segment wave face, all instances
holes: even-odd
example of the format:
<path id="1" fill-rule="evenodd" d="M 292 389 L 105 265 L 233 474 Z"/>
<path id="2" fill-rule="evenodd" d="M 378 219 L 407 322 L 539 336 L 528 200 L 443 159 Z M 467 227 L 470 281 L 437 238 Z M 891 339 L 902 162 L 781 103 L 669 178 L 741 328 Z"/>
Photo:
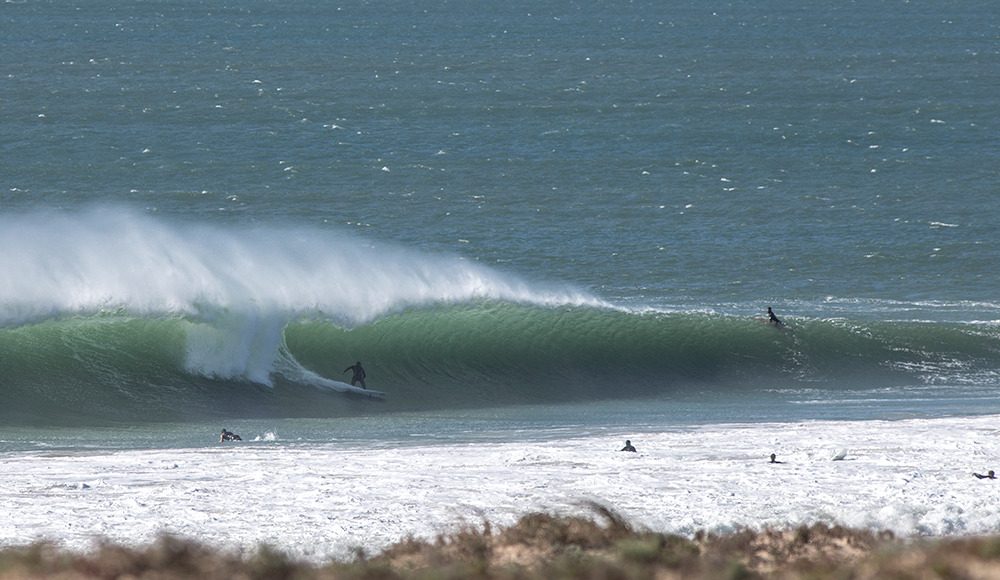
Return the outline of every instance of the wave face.
<path id="1" fill-rule="evenodd" d="M 779 330 L 748 317 L 701 312 L 638 310 L 615 307 L 570 286 L 539 286 L 456 257 L 424 254 L 318 229 L 177 224 L 122 209 L 96 208 L 74 216 L 52 213 L 0 218 L 0 243 L 19 250 L 0 255 L 0 309 L 3 388 L 0 398 L 0 419 L 13 423 L 83 423 L 185 420 L 209 417 L 332 416 L 398 410 L 669 396 L 694 392 L 725 393 L 730 389 L 922 385 L 995 385 L 1000 372 L 1000 330 L 995 323 L 865 322 L 818 318 L 795 320 L 789 330 Z M 388 393 L 384 404 L 336 391 L 344 368 L 360 358 L 369 371 L 369 387 Z"/>

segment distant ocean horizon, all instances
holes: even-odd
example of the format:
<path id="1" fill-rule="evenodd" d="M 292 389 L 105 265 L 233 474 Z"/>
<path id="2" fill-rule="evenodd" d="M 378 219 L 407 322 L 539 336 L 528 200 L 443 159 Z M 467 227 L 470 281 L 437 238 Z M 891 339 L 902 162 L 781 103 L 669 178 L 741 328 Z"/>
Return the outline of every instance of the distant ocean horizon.
<path id="1" fill-rule="evenodd" d="M 230 510 L 219 522 L 241 527 L 262 513 L 289 513 L 331 534 L 322 548 L 297 543 L 304 525 L 275 515 L 274 527 L 248 539 L 289 538 L 283 546 L 313 558 L 338 553 L 366 529 L 386 543 L 393 532 L 484 512 L 505 522 L 528 507 L 564 507 L 585 496 L 619 501 L 636 520 L 685 533 L 742 525 L 839 521 L 921 535 L 975 533 L 995 529 L 998 514 L 962 483 L 971 469 L 987 469 L 997 445 L 989 422 L 1000 413 L 1000 196 L 1000 124 L 996 80 L 1000 74 L 1000 7 L 990 2 L 845 2 L 819 7 L 781 0 L 756 3 L 515 1 L 490 6 L 463 2 L 170 2 L 22 0 L 3 3 L 0 75 L 0 454 L 9 484 L 0 504 L 25 516 L 0 530 L 7 545 L 47 536 L 78 546 L 95 535 L 128 536 L 137 530 L 125 521 L 209 539 L 219 530 L 202 515 L 214 505 Z M 751 505 L 767 488 L 743 480 L 732 483 L 745 502 L 733 502 L 701 479 L 750 468 L 773 451 L 804 469 L 847 469 L 842 490 L 833 471 L 796 504 L 767 515 Z M 477 483 L 528 466 L 521 485 L 558 492 L 525 496 L 513 484 L 476 500 Z M 381 491 L 351 496 L 345 472 L 316 476 L 322 458 L 368 466 L 349 475 Z M 197 499 L 224 476 L 270 493 Z M 681 510 L 672 500 L 710 488 L 714 510 Z M 374 399 L 350 387 L 344 368 L 362 360 Z M 397 462 L 430 459 L 447 469 L 431 480 Z M 87 524 L 73 515 L 89 495 L 104 499 Z M 637 442 L 641 466 L 616 454 L 625 437 Z M 221 428 L 243 432 L 244 446 L 218 446 Z M 645 505 L 620 498 L 621 487 L 646 486 Z M 930 508 L 937 485 L 951 485 L 957 497 Z M 573 484 L 577 468 L 597 472 L 586 490 Z M 400 479 L 396 487 L 367 480 L 382 471 Z M 922 477 L 919 500 L 909 500 L 903 488 Z M 286 471 L 249 473 L 273 459 Z M 679 481 L 661 480 L 674 469 L 693 469 Z M 768 306 L 786 323 L 781 329 L 767 323 Z M 67 528 L 47 521 L 46 509 L 63 515 Z M 840 450 L 859 463 L 827 463 Z M 865 483 L 865 472 L 885 470 L 881 482 Z M 309 474 L 286 462 L 291 456 L 313 467 Z M 787 485 L 772 469 L 759 481 Z M 931 468 L 934 454 L 957 455 Z M 299 513 L 312 500 L 325 511 Z"/>

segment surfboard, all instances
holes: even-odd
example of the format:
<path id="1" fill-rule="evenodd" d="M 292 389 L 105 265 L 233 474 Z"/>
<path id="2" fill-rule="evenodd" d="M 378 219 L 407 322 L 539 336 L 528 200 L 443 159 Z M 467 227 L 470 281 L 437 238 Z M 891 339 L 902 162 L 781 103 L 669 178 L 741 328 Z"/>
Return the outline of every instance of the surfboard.
<path id="1" fill-rule="evenodd" d="M 316 376 L 322 380 L 315 380 L 310 382 L 323 388 L 339 392 L 362 396 L 379 400 L 385 400 L 386 396 L 384 392 L 375 390 L 362 388 L 358 386 L 354 386 L 343 382 Z"/>
<path id="2" fill-rule="evenodd" d="M 759 322 L 771 326 L 777 329 L 784 330 L 789 328 L 783 321 L 778 324 L 773 323 L 769 318 L 755 318 Z"/>

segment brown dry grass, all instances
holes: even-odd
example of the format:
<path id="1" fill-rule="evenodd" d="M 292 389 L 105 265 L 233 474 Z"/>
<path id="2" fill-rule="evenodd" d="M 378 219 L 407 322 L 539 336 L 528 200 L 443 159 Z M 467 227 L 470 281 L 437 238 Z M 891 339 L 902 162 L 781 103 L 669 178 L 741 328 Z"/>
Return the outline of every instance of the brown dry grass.
<path id="1" fill-rule="evenodd" d="M 315 565 L 297 561 L 265 545 L 247 557 L 166 536 L 145 547 L 131 548 L 104 543 L 89 554 L 75 554 L 44 543 L 0 551 L 0 579 L 48 578 L 71 579 L 171 579 L 435 580 L 518 580 L 553 579 L 633 580 L 778 578 L 783 579 L 879 579 L 1000 578 L 1000 537 L 963 538 L 913 542 L 898 541 L 890 534 L 819 525 L 787 530 L 742 531 L 723 535 L 699 533 L 693 539 L 637 529 L 610 509 L 592 504 L 593 518 L 529 514 L 510 527 L 498 529 L 486 522 L 478 526 L 470 525 L 428 541 L 406 538 L 372 557 L 358 550 L 353 561 Z"/>

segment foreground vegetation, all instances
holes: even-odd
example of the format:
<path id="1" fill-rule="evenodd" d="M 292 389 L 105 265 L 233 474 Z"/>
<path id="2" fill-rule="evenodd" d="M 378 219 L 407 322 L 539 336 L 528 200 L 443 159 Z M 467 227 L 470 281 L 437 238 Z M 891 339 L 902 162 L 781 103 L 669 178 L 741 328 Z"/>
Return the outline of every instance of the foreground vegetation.
<path id="1" fill-rule="evenodd" d="M 89 554 L 75 554 L 44 543 L 0 551 L 0 579 L 18 578 L 295 579 L 447 580 L 469 579 L 500 580 L 555 579 L 728 579 L 759 578 L 818 579 L 823 578 L 866 579 L 1000 578 L 1000 536 L 911 542 L 899 541 L 890 534 L 817 525 L 790 530 L 744 531 L 725 535 L 697 534 L 694 539 L 639 530 L 609 510 L 594 505 L 595 517 L 588 518 L 530 514 L 509 528 L 495 529 L 489 524 L 471 526 L 429 541 L 408 538 L 373 556 L 357 550 L 352 561 L 316 565 L 295 560 L 265 545 L 250 555 L 237 555 L 173 537 L 163 537 L 148 547 L 130 548 L 105 543 Z"/>

